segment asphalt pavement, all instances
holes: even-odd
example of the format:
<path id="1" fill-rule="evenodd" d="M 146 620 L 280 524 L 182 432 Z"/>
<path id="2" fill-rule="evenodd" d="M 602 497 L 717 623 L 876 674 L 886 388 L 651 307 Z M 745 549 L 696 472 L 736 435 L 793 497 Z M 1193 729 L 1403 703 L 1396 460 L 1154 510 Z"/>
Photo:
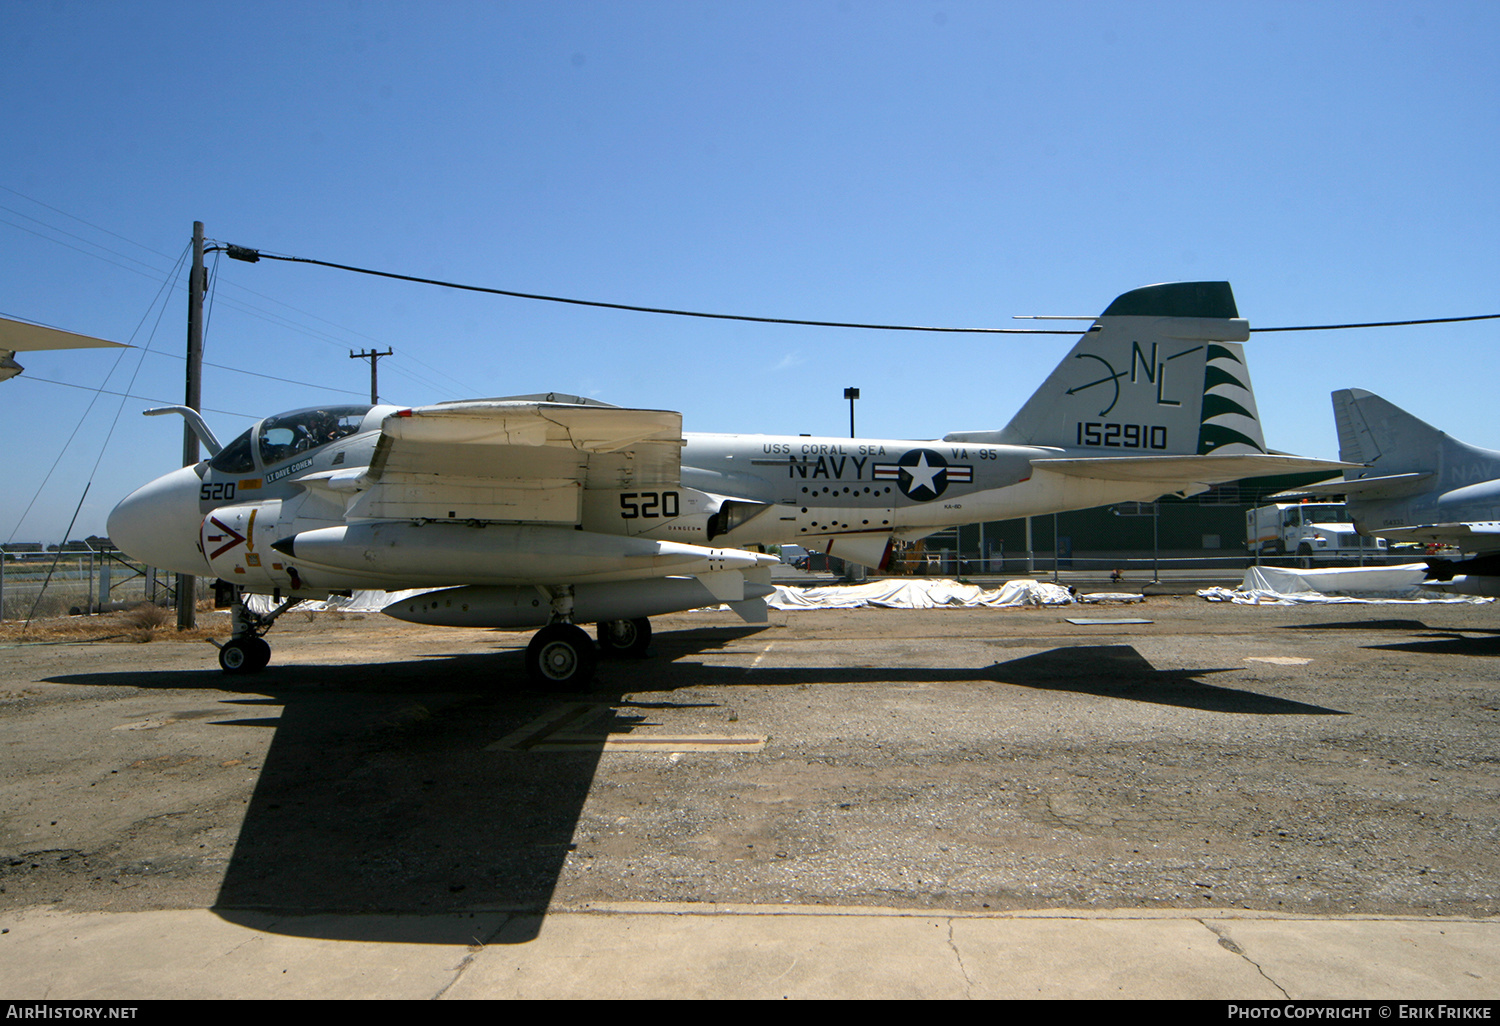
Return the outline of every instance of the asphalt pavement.
<path id="1" fill-rule="evenodd" d="M 1401 1002 L 1500 1000 L 1500 676 L 1493 606 L 1228 607 L 1175 596 L 1075 624 L 1076 609 L 795 612 L 749 628 L 723 612 L 662 617 L 650 660 L 604 666 L 595 693 L 563 698 L 529 690 L 520 673 L 525 634 L 451 631 L 338 613 L 288 617 L 273 634 L 273 666 L 252 678 L 224 678 L 206 643 L 6 643 L 0 656 L 0 998 L 17 1001 L 285 998 L 1112 998 L 1370 1002 L 1372 1018 L 1401 1017 Z"/>

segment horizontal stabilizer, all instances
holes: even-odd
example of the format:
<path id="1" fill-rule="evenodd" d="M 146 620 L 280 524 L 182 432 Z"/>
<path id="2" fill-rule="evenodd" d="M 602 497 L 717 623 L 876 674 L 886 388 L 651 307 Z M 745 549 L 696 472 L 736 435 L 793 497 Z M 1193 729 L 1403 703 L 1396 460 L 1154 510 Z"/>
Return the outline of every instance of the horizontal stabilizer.
<path id="1" fill-rule="evenodd" d="M 1305 457 L 1261 454 L 1228 454 L 1220 455 L 1134 456 L 1037 458 L 1030 462 L 1035 470 L 1102 480 L 1140 482 L 1160 482 L 1165 486 L 1173 484 L 1213 484 L 1253 477 L 1343 470 L 1354 465 Z"/>

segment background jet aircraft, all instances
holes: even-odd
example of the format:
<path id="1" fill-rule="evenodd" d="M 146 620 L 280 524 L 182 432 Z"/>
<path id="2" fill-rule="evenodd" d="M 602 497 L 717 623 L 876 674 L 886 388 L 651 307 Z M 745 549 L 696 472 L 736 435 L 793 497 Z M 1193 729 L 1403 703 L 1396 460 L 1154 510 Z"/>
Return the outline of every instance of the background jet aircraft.
<path id="1" fill-rule="evenodd" d="M 1342 460 L 1369 466 L 1344 472 L 1346 477 L 1317 486 L 1325 494 L 1345 494 L 1349 510 L 1360 533 L 1400 541 L 1452 545 L 1473 556 L 1458 561 L 1429 559 L 1429 577 L 1441 581 L 1454 581 L 1454 590 L 1484 595 L 1500 595 L 1500 452 L 1462 443 L 1373 393 L 1356 388 L 1331 393 Z"/>
<path id="2" fill-rule="evenodd" d="M 1249 337 L 1227 282 L 1151 285 L 1116 298 L 1005 429 L 952 433 L 939 440 L 843 439 L 780 435 L 681 434 L 680 415 L 553 396 L 449 403 L 409 410 L 386 406 L 309 409 L 267 418 L 222 448 L 200 420 L 194 425 L 214 457 L 160 478 L 126 498 L 110 516 L 109 535 L 125 552 L 156 566 L 229 580 L 239 592 L 286 594 L 289 601 L 267 618 L 236 605 L 234 638 L 220 651 L 225 670 L 260 669 L 270 655 L 261 635 L 290 602 L 348 589 L 444 588 L 386 606 L 386 614 L 416 622 L 457 626 L 542 627 L 527 650 L 532 675 L 562 687 L 582 684 L 593 670 L 594 647 L 575 623 L 595 623 L 606 651 L 642 651 L 654 615 L 728 600 L 748 619 L 763 619 L 772 558 L 744 548 L 794 542 L 879 569 L 896 541 L 920 538 L 946 527 L 1202 491 L 1214 483 L 1267 474 L 1342 468 L 1341 464 L 1266 453 L 1240 341 Z"/>
<path id="3" fill-rule="evenodd" d="M 124 347 L 122 344 L 11 319 L 0 318 L 0 382 L 19 375 L 25 368 L 14 360 L 16 352 L 62 349 Z"/>

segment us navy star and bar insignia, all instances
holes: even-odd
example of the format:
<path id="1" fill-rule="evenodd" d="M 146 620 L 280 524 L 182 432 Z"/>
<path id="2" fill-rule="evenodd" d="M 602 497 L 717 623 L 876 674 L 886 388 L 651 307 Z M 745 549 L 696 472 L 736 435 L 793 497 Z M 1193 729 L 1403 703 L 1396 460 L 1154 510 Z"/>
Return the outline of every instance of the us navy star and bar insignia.
<path id="1" fill-rule="evenodd" d="M 896 482 L 903 494 L 912 499 L 925 501 L 939 498 L 950 484 L 967 484 L 973 481 L 973 469 L 971 465 L 951 464 L 940 453 L 930 449 L 917 449 L 906 452 L 896 463 L 876 463 L 873 468 L 873 478 L 877 481 L 887 480 Z"/>

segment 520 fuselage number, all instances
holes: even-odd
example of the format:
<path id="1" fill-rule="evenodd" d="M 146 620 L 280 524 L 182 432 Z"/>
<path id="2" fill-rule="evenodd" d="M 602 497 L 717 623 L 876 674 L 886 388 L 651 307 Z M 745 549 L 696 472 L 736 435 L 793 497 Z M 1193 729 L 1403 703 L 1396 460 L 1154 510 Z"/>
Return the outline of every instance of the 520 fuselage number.
<path id="1" fill-rule="evenodd" d="M 659 492 L 622 493 L 620 497 L 621 515 L 623 519 L 675 518 L 680 515 L 679 493 L 675 491 Z"/>

